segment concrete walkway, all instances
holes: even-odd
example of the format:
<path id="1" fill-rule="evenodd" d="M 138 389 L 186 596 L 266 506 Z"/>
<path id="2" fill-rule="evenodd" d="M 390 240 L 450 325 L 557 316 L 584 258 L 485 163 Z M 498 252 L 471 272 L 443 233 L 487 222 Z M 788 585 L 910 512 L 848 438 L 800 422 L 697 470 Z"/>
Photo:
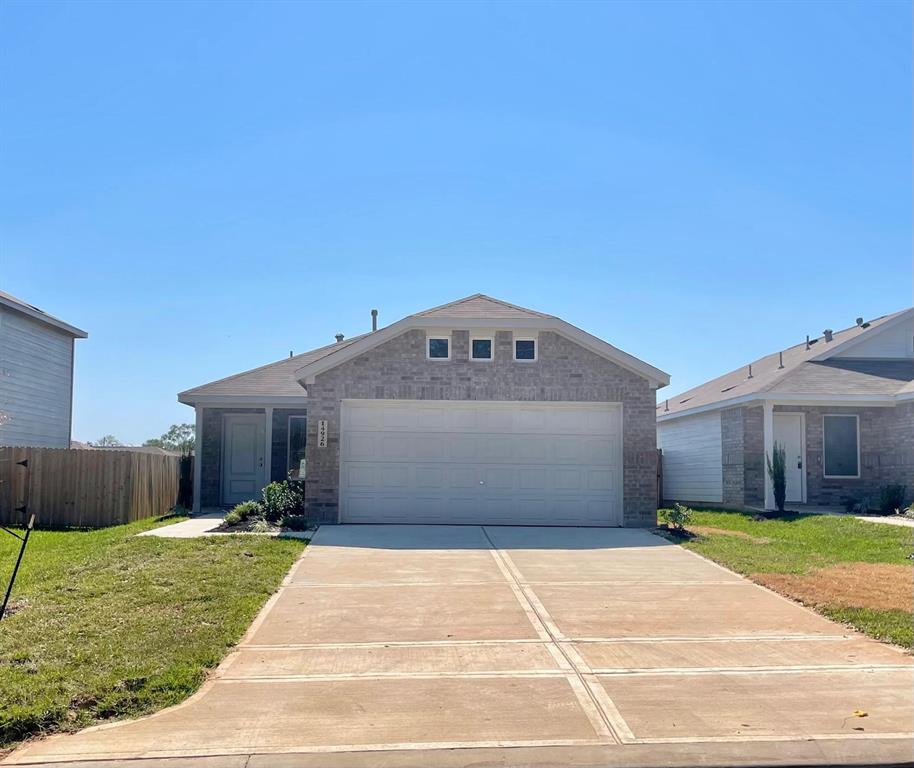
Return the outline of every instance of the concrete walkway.
<path id="1" fill-rule="evenodd" d="M 914 760 L 914 669 L 910 655 L 862 637 L 667 541 L 638 530 L 392 526 L 324 526 L 240 643 L 197 694 L 180 706 L 137 720 L 30 743 L 7 759 L 12 764 L 107 760 L 106 768 L 144 757 L 143 768 L 171 765 L 360 767 L 501 765 L 621 766 L 879 764 Z"/>

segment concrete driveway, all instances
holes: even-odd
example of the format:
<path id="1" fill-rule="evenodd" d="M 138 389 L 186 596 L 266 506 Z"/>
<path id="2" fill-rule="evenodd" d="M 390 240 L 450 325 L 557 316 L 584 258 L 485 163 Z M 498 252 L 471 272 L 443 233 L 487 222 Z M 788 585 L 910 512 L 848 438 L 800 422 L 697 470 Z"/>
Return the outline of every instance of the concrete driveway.
<path id="1" fill-rule="evenodd" d="M 36 742 L 13 753 L 11 763 L 147 758 L 146 765 L 196 762 L 221 766 L 298 766 L 633 765 L 862 763 L 897 762 L 914 759 L 914 672 L 909 655 L 856 634 L 647 532 L 615 529 L 393 526 L 324 526 L 238 646 L 199 693 L 181 705 L 149 717 Z"/>

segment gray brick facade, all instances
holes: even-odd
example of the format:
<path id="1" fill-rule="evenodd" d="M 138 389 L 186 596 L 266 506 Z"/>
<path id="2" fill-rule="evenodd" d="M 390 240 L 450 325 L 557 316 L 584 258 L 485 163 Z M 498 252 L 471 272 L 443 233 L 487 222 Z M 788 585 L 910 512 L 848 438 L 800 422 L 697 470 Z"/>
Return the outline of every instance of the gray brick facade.
<path id="1" fill-rule="evenodd" d="M 338 519 L 340 436 L 340 400 L 354 398 L 409 400 L 464 400 L 621 402 L 623 406 L 623 513 L 625 526 L 652 526 L 656 524 L 656 461 L 655 393 L 647 380 L 554 333 L 540 332 L 538 358 L 534 363 L 513 361 L 511 332 L 496 332 L 494 361 L 483 363 L 468 360 L 469 331 L 454 331 L 450 361 L 427 361 L 424 331 L 411 330 L 317 376 L 308 389 L 309 403 L 306 497 L 310 515 L 328 523 Z M 319 448 L 317 438 L 318 420 L 328 421 L 327 448 Z"/>
<path id="2" fill-rule="evenodd" d="M 836 407 L 775 405 L 774 412 L 803 412 L 805 417 L 807 503 L 813 505 L 841 506 L 848 497 L 859 499 L 868 498 L 872 506 L 878 506 L 881 486 L 898 483 L 907 486 L 907 502 L 914 498 L 914 401 L 891 407 Z M 723 467 L 723 502 L 725 506 L 759 508 L 763 506 L 766 475 L 763 439 L 763 412 L 761 407 L 742 406 L 721 410 L 721 432 Z M 853 414 L 859 417 L 860 437 L 860 478 L 825 478 L 823 462 L 823 418 L 825 414 Z"/>

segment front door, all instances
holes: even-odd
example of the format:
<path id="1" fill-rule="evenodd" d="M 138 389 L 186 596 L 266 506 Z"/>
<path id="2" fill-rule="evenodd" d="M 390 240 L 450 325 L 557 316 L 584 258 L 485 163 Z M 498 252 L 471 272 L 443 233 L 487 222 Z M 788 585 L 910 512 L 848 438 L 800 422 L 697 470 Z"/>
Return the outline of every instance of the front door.
<path id="1" fill-rule="evenodd" d="M 786 469 L 786 502 L 803 503 L 804 499 L 803 489 L 804 473 L 804 417 L 802 413 L 774 413 L 773 418 L 773 442 L 785 447 Z"/>
<path id="2" fill-rule="evenodd" d="M 243 501 L 259 498 L 264 485 L 265 441 L 265 417 L 261 414 L 225 414 L 224 419 L 222 477 L 222 503 L 234 505 Z"/>

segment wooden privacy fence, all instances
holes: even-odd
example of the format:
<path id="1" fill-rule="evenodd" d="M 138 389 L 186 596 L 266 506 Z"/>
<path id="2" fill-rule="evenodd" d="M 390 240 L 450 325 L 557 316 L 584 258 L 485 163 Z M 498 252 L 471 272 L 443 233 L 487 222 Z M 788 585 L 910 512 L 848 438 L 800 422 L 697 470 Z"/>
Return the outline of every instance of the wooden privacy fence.
<path id="1" fill-rule="evenodd" d="M 175 505 L 179 496 L 180 456 L 113 450 L 81 450 L 19 447 L 1 447 L 0 452 L 0 523 L 22 525 L 33 512 L 36 516 L 36 525 L 52 527 L 102 527 L 120 524 L 163 514 Z"/>

